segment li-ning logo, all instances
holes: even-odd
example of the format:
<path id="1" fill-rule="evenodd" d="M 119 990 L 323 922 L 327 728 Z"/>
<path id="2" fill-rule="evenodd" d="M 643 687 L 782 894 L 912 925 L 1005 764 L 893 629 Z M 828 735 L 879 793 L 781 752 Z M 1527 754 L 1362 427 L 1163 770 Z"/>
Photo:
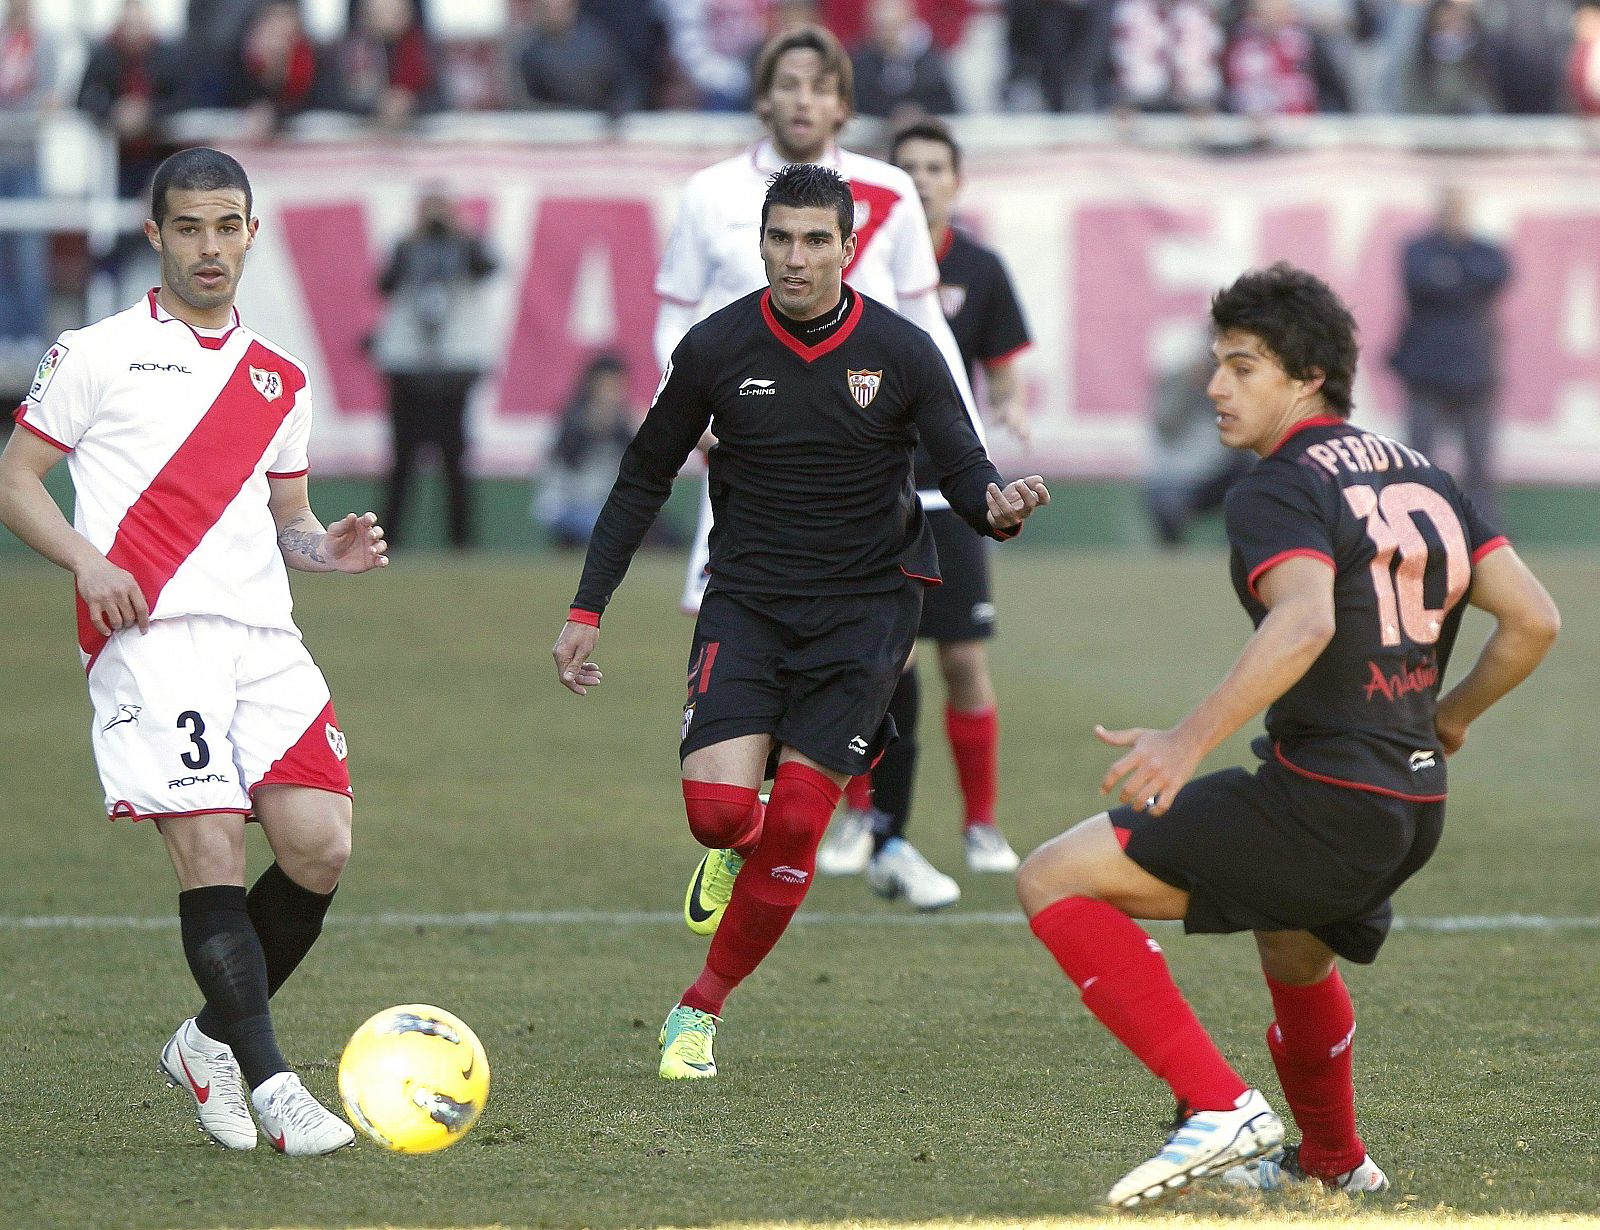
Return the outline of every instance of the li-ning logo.
<path id="1" fill-rule="evenodd" d="M 746 378 L 740 386 L 738 392 L 738 396 L 761 395 L 776 395 L 775 380 L 766 379 Z"/>
<path id="2" fill-rule="evenodd" d="M 875 398 L 880 388 L 883 373 L 881 369 L 876 371 L 862 370 L 847 370 L 847 383 L 852 396 L 862 408 L 866 408 Z"/>
<path id="3" fill-rule="evenodd" d="M 260 395 L 268 402 L 275 400 L 283 394 L 282 378 L 278 372 L 251 366 L 249 372 L 252 383 Z"/>
<path id="4" fill-rule="evenodd" d="M 1412 752 L 1409 758 L 1410 771 L 1415 772 L 1436 767 L 1437 762 L 1435 753 L 1431 750 L 1424 749 Z"/>
<path id="5" fill-rule="evenodd" d="M 325 723 L 325 735 L 330 749 L 337 759 L 343 762 L 347 757 L 347 744 L 345 734 L 331 723 Z"/>
<path id="6" fill-rule="evenodd" d="M 129 364 L 128 371 L 133 372 L 158 372 L 182 374 L 192 374 L 189 368 L 176 364 L 166 364 L 151 362 L 134 362 Z"/>
<path id="7" fill-rule="evenodd" d="M 859 755 L 865 755 L 869 747 L 868 741 L 858 735 L 851 738 L 847 746 L 849 750 Z"/>
<path id="8" fill-rule="evenodd" d="M 778 865 L 771 870 L 771 877 L 795 884 L 804 884 L 808 878 L 808 873 L 802 869 L 787 865 Z"/>
<path id="9" fill-rule="evenodd" d="M 138 724 L 139 716 L 142 711 L 142 706 L 128 703 L 119 703 L 117 716 L 108 721 L 102 728 L 102 733 L 122 724 Z"/>

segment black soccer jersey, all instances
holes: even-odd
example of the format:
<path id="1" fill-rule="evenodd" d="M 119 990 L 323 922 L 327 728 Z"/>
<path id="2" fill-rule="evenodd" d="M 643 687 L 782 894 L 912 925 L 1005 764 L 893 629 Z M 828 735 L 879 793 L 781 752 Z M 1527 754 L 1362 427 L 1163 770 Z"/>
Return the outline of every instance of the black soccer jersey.
<path id="1" fill-rule="evenodd" d="M 998 255 L 952 226 L 938 255 L 940 278 L 939 294 L 941 306 L 955 338 L 970 379 L 975 379 L 976 366 L 1004 359 L 1026 348 L 1031 340 L 1020 305 L 1007 272 Z M 929 489 L 937 485 L 937 472 L 925 450 L 919 450 L 916 463 L 916 480 L 919 488 Z"/>
<path id="2" fill-rule="evenodd" d="M 1433 727 L 1437 697 L 1477 560 L 1507 542 L 1484 521 L 1448 475 L 1415 450 L 1327 414 L 1298 423 L 1276 450 L 1236 483 L 1225 502 L 1233 581 L 1240 600 L 1258 626 L 1268 613 L 1255 591 L 1261 574 L 1291 556 L 1325 559 L 1335 570 L 1335 630 L 1332 640 L 1304 676 L 1269 708 L 1265 723 L 1278 761 L 1307 777 L 1411 799 L 1442 800 L 1446 791 L 1445 761 Z"/>
<path id="3" fill-rule="evenodd" d="M 976 437 L 946 365 L 924 330 L 877 302 L 858 294 L 844 325 L 813 347 L 780 327 L 767 289 L 743 297 L 694 326 L 675 350 L 654 402 L 622 461 L 616 483 L 595 527 L 574 608 L 601 613 L 668 494 L 674 476 L 709 424 L 718 438 L 710 454 L 709 485 L 715 518 L 709 541 L 711 586 L 733 593 L 834 595 L 892 591 L 909 576 L 938 580 L 937 558 L 911 484 L 912 449 L 921 438 L 944 476 L 941 485 L 953 508 L 981 533 L 1004 539 L 987 526 L 986 486 L 1001 481 Z"/>

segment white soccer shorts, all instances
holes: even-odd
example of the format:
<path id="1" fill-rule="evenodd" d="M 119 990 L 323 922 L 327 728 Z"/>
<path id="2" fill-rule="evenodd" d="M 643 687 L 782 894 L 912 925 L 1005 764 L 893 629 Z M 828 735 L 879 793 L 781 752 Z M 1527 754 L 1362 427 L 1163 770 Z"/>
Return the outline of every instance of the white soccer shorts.
<path id="1" fill-rule="evenodd" d="M 93 711 L 92 743 L 110 817 L 153 818 L 212 812 L 250 813 L 252 791 L 265 784 L 301 785 L 350 794 L 345 738 L 338 725 L 325 679 L 296 634 L 285 630 L 251 627 L 220 616 L 191 616 L 153 621 L 143 636 L 135 626 L 114 634 L 90 670 L 88 682 Z"/>

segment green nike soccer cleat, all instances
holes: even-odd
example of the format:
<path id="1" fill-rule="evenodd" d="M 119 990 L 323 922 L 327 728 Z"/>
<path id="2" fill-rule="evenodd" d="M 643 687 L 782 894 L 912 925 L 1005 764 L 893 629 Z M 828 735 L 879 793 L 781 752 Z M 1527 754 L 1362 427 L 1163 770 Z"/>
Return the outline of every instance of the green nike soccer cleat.
<path id="1" fill-rule="evenodd" d="M 710 850 L 701 860 L 689 884 L 685 899 L 684 916 L 687 927 L 697 935 L 710 936 L 716 932 L 732 894 L 735 880 L 744 863 L 744 858 L 731 850 Z"/>
<path id="2" fill-rule="evenodd" d="M 718 1075 L 712 1048 L 718 1017 L 678 1003 L 670 1012 L 661 1029 L 658 1040 L 661 1050 L 659 1076 L 664 1079 L 707 1079 Z"/>

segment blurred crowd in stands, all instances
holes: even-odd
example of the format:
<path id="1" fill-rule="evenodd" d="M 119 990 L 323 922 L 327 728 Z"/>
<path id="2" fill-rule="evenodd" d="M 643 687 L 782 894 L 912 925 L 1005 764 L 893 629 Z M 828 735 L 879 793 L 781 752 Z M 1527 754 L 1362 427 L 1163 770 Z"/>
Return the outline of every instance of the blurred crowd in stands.
<path id="1" fill-rule="evenodd" d="M 0 109 L 36 107 L 51 90 L 114 127 L 129 154 L 152 143 L 162 115 L 187 108 L 235 108 L 247 112 L 252 135 L 266 135 L 303 110 L 342 110 L 391 129 L 438 110 L 572 109 L 620 114 L 643 109 L 743 110 L 748 107 L 752 59 L 761 42 L 788 24 L 814 20 L 830 27 L 853 52 L 859 112 L 889 118 L 977 111 L 1318 113 L 1351 111 L 1440 115 L 1600 113 L 1600 0 L 1384 0 L 497 0 L 501 29 L 492 37 L 450 38 L 443 16 L 450 0 L 348 0 L 341 32 L 314 39 L 299 0 L 188 0 L 181 36 L 160 36 L 144 0 L 127 0 L 112 30 L 94 32 L 78 81 L 61 81 L 62 35 L 36 20 L 40 0 L 0 0 Z"/>

